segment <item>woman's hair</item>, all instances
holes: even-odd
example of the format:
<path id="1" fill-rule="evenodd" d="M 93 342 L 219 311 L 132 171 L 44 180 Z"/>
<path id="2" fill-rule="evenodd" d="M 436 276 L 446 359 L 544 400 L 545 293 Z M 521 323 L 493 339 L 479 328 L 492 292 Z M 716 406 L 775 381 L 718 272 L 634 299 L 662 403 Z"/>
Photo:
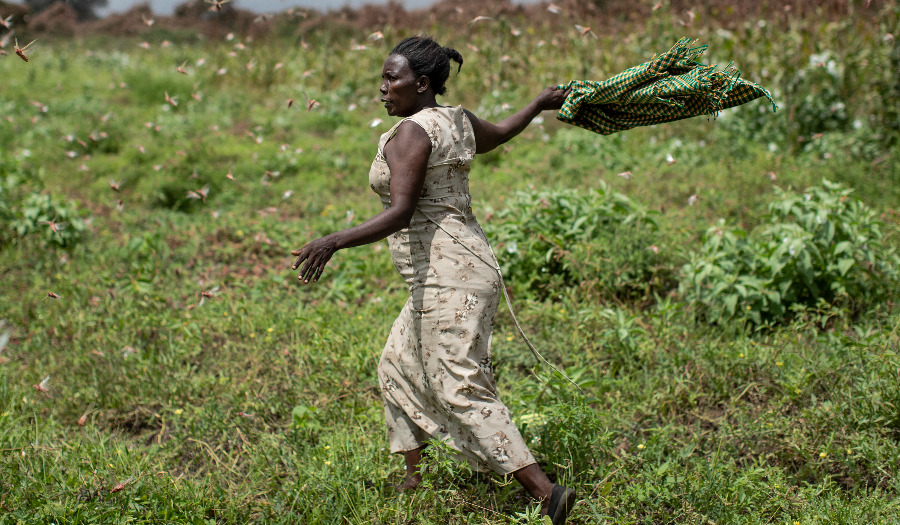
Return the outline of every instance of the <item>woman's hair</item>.
<path id="1" fill-rule="evenodd" d="M 450 70 L 450 59 L 458 63 L 458 72 L 460 71 L 463 61 L 461 54 L 455 49 L 440 46 L 435 40 L 428 36 L 420 36 L 405 38 L 391 51 L 391 55 L 399 55 L 406 58 L 413 73 L 417 76 L 424 75 L 428 77 L 435 94 L 442 95 L 446 93 L 445 82 L 449 76 Z"/>

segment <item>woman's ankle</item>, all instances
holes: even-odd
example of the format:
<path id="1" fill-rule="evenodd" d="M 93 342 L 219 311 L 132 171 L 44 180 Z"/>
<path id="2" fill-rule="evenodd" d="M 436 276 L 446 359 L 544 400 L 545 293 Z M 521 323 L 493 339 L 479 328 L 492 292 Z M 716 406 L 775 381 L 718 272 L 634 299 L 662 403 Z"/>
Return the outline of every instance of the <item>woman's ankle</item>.
<path id="1" fill-rule="evenodd" d="M 406 476 L 404 480 L 401 484 L 396 487 L 397 490 L 401 492 L 407 491 L 414 490 L 419 486 L 422 481 L 422 476 L 418 474 Z"/>
<path id="2" fill-rule="evenodd" d="M 533 498 L 539 500 L 544 504 L 548 501 L 552 493 L 554 484 L 550 481 L 537 463 L 533 463 L 513 473 L 515 478 L 526 490 Z"/>

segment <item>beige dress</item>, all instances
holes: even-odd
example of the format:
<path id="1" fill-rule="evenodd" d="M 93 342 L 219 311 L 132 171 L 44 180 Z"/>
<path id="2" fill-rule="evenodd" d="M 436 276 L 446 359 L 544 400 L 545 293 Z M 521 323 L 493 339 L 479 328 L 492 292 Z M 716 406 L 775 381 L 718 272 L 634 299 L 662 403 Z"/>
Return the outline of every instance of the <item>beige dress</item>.
<path id="1" fill-rule="evenodd" d="M 460 106 L 427 108 L 404 120 L 412 120 L 425 130 L 432 144 L 423 191 L 409 227 L 387 237 L 394 264 L 409 286 L 410 296 L 392 328 L 377 371 L 383 395 L 391 452 L 399 453 L 418 448 L 428 439 L 442 439 L 481 470 L 486 468 L 505 475 L 535 462 L 504 404 L 499 400 L 494 380 L 490 350 L 493 320 L 499 301 L 501 286 L 495 259 L 485 235 L 473 215 L 467 177 L 475 152 L 474 134 L 465 112 Z M 401 121 L 381 137 L 369 177 L 372 189 L 379 195 L 385 208 L 390 205 L 390 172 L 382 151 Z"/>

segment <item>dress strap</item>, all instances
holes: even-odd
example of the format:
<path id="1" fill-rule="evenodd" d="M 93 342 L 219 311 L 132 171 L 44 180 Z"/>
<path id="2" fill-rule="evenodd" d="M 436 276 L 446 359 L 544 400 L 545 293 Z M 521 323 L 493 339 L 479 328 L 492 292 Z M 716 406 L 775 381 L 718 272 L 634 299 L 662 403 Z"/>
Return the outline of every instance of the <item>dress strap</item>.
<path id="1" fill-rule="evenodd" d="M 501 270 L 496 256 L 488 242 L 488 248 L 493 258 L 493 263 L 486 260 L 446 229 L 429 215 L 420 209 L 417 208 L 425 217 L 485 264 L 496 272 L 500 280 L 500 284 L 507 304 L 508 310 L 513 320 L 518 332 L 538 362 L 544 363 L 577 388 L 580 392 L 585 393 L 577 383 L 576 383 L 564 373 L 544 358 L 538 351 L 526 335 L 523 330 L 514 312 L 511 300 L 504 282 Z"/>
<path id="2" fill-rule="evenodd" d="M 389 131 L 382 135 L 377 154 L 379 156 L 383 159 L 384 157 L 384 148 L 388 141 L 390 141 L 397 133 L 400 125 L 404 122 L 411 119 L 411 117 L 405 117 L 396 123 Z"/>

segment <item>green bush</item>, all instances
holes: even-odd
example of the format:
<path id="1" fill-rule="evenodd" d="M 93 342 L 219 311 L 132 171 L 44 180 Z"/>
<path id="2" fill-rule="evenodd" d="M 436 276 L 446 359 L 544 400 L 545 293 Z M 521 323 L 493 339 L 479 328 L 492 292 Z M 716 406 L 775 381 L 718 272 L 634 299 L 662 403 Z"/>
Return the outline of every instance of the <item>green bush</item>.
<path id="1" fill-rule="evenodd" d="M 794 152 L 804 151 L 823 156 L 842 154 L 870 161 L 886 153 L 897 140 L 897 112 L 896 95 L 898 86 L 895 66 L 900 59 L 900 52 L 883 43 L 866 50 L 860 57 L 850 58 L 828 50 L 810 54 L 807 63 L 783 68 L 792 73 L 784 77 L 782 82 L 772 87 L 772 94 L 779 107 L 778 112 L 773 115 L 766 104 L 754 104 L 720 113 L 718 121 L 720 129 L 735 139 L 736 154 L 744 154 L 747 146 L 742 140 L 769 143 L 772 150 L 784 145 Z M 873 88 L 864 101 L 854 100 L 862 76 L 870 74 L 874 76 Z"/>
<path id="2" fill-rule="evenodd" d="M 596 409 L 581 402 L 555 404 L 547 416 L 545 423 L 538 428 L 535 449 L 546 463 L 569 469 L 572 476 L 584 475 L 589 472 L 602 470 L 610 461 L 614 460 L 614 434 L 604 420 L 603 414 L 599 414 Z"/>
<path id="3" fill-rule="evenodd" d="M 42 185 L 39 179 L 29 172 L 17 161 L 0 155 L 0 246 L 28 237 L 38 237 L 47 246 L 71 247 L 79 241 L 86 227 L 85 222 L 79 217 L 75 203 L 64 204 L 42 190 Z"/>
<path id="4" fill-rule="evenodd" d="M 776 189 L 777 199 L 771 203 L 763 224 L 748 235 L 744 230 L 726 227 L 723 221 L 707 231 L 700 249 L 690 255 L 690 261 L 683 266 L 680 287 L 685 299 L 699 305 L 709 320 L 736 318 L 748 320 L 755 324 L 784 321 L 791 311 L 806 308 L 847 308 L 855 312 L 888 296 L 900 280 L 900 262 L 893 248 L 884 242 L 881 223 L 874 212 L 859 200 L 850 197 L 853 190 L 824 180 L 822 187 L 812 187 L 802 194 Z"/>
<path id="5" fill-rule="evenodd" d="M 832 54 L 827 52 L 812 55 L 807 66 L 797 71 L 787 84 L 787 95 L 793 104 L 791 117 L 798 142 L 805 145 L 814 134 L 848 130 L 850 123 L 850 117 L 842 91 L 845 74 L 843 66 L 836 61 Z"/>
<path id="6" fill-rule="evenodd" d="M 646 295 L 649 288 L 658 287 L 667 280 L 667 272 L 655 247 L 657 227 L 654 213 L 647 211 L 623 194 L 611 191 L 604 182 L 600 187 L 590 190 L 565 189 L 557 191 L 517 192 L 487 225 L 489 237 L 496 242 L 498 258 L 505 278 L 522 290 L 544 298 L 567 287 L 586 284 L 597 290 L 601 296 L 631 298 Z"/>

